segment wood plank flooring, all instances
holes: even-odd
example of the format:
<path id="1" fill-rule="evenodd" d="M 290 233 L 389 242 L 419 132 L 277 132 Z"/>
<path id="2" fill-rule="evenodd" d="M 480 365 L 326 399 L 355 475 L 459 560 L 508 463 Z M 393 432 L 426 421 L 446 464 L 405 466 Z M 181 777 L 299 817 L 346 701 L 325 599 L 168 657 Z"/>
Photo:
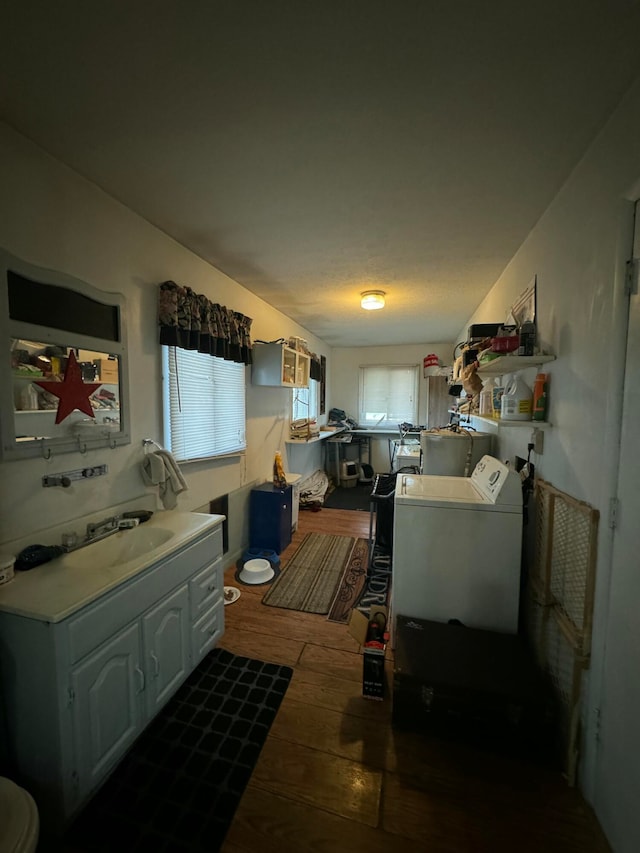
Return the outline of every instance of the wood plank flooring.
<path id="1" fill-rule="evenodd" d="M 361 698 L 362 659 L 360 649 L 343 625 L 328 622 L 325 617 L 261 605 L 261 600 L 268 588 L 239 585 L 234 579 L 234 567 L 228 567 L 224 583 L 241 588 L 240 600 L 225 608 L 226 629 L 221 645 L 231 652 L 293 666 L 293 678 L 227 836 L 222 853 L 342 853 L 387 853 L 399 846 L 424 853 L 609 853 L 610 849 L 593 813 L 576 789 L 568 787 L 560 773 L 502 755 L 393 729 L 390 724 L 392 659 L 387 660 L 387 697 L 382 703 Z M 319 512 L 301 511 L 293 542 L 281 556 L 283 567 L 309 531 L 368 537 L 369 513 L 324 509 Z"/>

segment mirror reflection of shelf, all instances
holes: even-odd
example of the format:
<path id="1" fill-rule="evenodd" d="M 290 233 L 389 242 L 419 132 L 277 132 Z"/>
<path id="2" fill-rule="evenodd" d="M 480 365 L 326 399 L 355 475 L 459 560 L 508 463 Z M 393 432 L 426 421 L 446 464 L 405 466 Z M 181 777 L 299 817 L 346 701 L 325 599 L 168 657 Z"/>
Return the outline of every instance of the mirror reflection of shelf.
<path id="1" fill-rule="evenodd" d="M 0 457 L 3 462 L 39 456 L 48 459 L 57 454 L 102 447 L 106 444 L 113 449 L 130 442 L 129 423 L 126 317 L 126 300 L 121 294 L 98 289 L 61 271 L 41 269 L 0 249 L 0 279 L 8 294 L 1 318 L 10 358 L 5 359 L 3 380 L 0 384 Z M 54 424 L 60 406 L 56 395 L 34 383 L 66 382 L 71 352 L 75 357 L 83 382 L 97 384 L 88 392 L 92 406 L 85 412 L 74 411 L 59 424 Z M 77 432 L 83 420 L 91 425 L 83 427 L 82 445 Z M 77 374 L 69 379 L 72 385 L 77 382 Z"/>

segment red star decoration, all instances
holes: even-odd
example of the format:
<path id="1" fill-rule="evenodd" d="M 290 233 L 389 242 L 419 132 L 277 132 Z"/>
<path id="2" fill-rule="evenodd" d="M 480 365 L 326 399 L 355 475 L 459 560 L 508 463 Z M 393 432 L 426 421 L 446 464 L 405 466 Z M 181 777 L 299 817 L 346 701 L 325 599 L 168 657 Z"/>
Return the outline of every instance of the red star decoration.
<path id="1" fill-rule="evenodd" d="M 55 421 L 56 425 L 61 422 L 71 414 L 76 409 L 94 418 L 94 413 L 89 398 L 103 383 L 85 383 L 82 379 L 82 374 L 74 352 L 71 349 L 65 370 L 63 382 L 38 381 L 34 383 L 59 398 L 59 402 Z"/>

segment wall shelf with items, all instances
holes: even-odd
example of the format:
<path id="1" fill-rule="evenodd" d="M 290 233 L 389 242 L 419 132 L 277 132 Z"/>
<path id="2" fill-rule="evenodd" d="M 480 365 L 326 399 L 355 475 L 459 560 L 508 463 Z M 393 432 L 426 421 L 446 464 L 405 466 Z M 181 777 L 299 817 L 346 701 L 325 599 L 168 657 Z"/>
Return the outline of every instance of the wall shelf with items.
<path id="1" fill-rule="evenodd" d="M 542 365 L 555 360 L 555 356 L 551 355 L 519 356 L 510 356 L 500 356 L 479 366 L 477 372 L 480 376 L 499 376 L 524 370 L 528 368 Z"/>
<path id="2" fill-rule="evenodd" d="M 551 423 L 544 421 L 536 421 L 532 420 L 524 421 L 505 420 L 496 418 L 492 418 L 484 416 L 472 415 L 473 418 L 485 424 L 494 424 L 498 427 L 512 427 L 521 428 L 525 427 L 531 429 L 545 429 L 551 427 Z"/>
<path id="3" fill-rule="evenodd" d="M 256 343 L 253 348 L 252 384 L 276 387 L 307 387 L 309 383 L 311 358 L 308 354 L 279 343 Z"/>
<path id="4" fill-rule="evenodd" d="M 462 427 L 470 424 L 471 418 L 484 424 L 496 426 L 498 428 L 510 427 L 521 428 L 525 427 L 531 429 L 547 429 L 553 425 L 549 422 L 545 421 L 527 420 L 516 421 L 512 420 L 506 420 L 473 414 L 469 415 L 465 413 L 461 413 L 453 410 L 449 410 L 449 414 L 458 415 L 460 419 L 459 424 Z"/>

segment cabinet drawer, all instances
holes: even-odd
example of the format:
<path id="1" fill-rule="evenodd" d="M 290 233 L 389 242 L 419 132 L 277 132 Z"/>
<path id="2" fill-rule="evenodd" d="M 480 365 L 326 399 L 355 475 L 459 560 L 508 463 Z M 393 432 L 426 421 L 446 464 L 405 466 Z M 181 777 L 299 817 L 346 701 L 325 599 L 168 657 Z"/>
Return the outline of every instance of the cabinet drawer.
<path id="1" fill-rule="evenodd" d="M 222 532 L 219 527 L 207 535 L 159 563 L 146 569 L 139 575 L 85 608 L 68 620 L 68 635 L 70 662 L 75 663 L 123 627 L 140 616 L 146 610 L 175 588 L 189 580 L 191 576 L 222 553 Z"/>
<path id="2" fill-rule="evenodd" d="M 215 604 L 223 600 L 223 581 L 222 558 L 218 558 L 212 565 L 208 566 L 192 578 L 190 582 L 191 618 L 194 621 Z"/>
<path id="3" fill-rule="evenodd" d="M 193 627 L 192 636 L 192 645 L 193 667 L 210 651 L 214 648 L 224 633 L 224 603 L 221 601 L 204 614 Z"/>

